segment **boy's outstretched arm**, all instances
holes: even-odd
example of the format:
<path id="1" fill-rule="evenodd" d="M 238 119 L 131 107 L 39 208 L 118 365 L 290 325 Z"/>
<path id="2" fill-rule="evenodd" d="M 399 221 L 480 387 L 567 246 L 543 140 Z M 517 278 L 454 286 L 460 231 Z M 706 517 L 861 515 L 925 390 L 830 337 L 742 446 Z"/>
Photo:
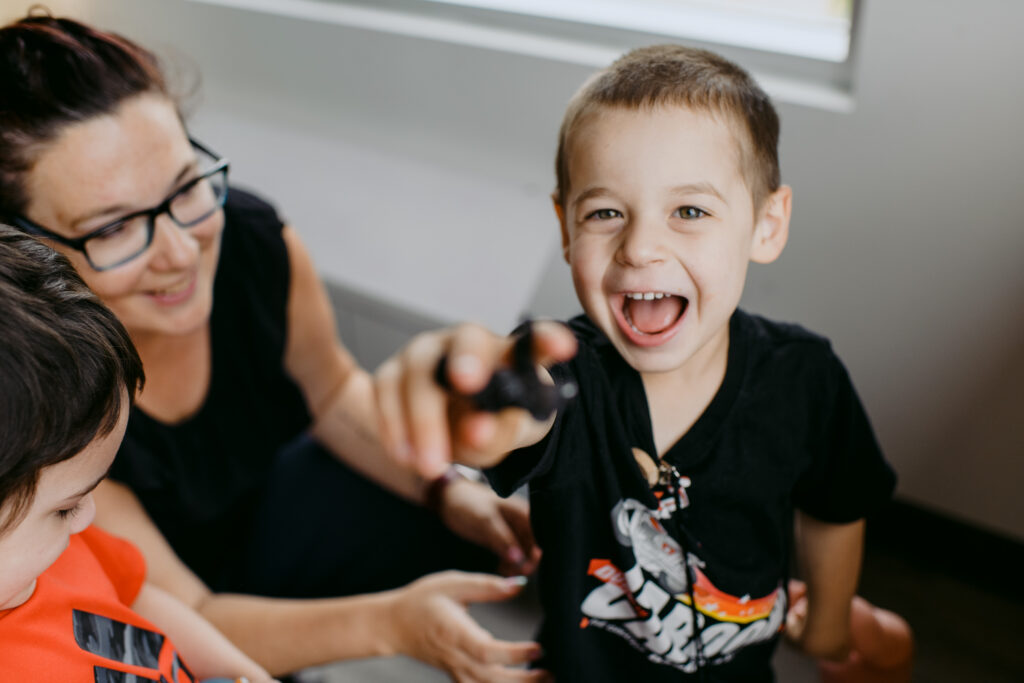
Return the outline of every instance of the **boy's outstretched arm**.
<path id="1" fill-rule="evenodd" d="M 421 334 L 377 369 L 375 380 L 382 440 L 387 449 L 398 461 L 414 467 L 425 477 L 435 478 L 453 461 L 480 467 L 493 466 L 502 460 L 509 451 L 538 442 L 550 429 L 555 416 L 539 421 L 522 408 L 509 408 L 496 412 L 483 411 L 468 398 L 484 389 L 497 370 L 512 367 L 515 338 L 497 335 L 478 325 L 466 324 L 454 328 Z M 532 357 L 544 381 L 551 381 L 544 368 L 572 357 L 576 349 L 575 338 L 566 326 L 550 321 L 532 322 Z M 445 358 L 443 379 L 448 385 L 447 389 L 438 382 L 437 372 L 441 359 Z"/>
<path id="2" fill-rule="evenodd" d="M 187 666 L 201 679 L 219 677 L 233 680 L 243 677 L 254 683 L 268 683 L 273 680 L 266 671 L 246 655 L 200 615 L 175 597 L 146 581 L 132 606 L 133 610 L 158 627 L 168 636 Z"/>
<path id="3" fill-rule="evenodd" d="M 816 658 L 839 660 L 845 658 L 850 646 L 849 628 L 851 603 L 856 591 L 862 561 L 864 520 L 843 524 L 826 523 L 799 511 L 796 515 L 796 551 L 798 567 L 807 587 L 806 595 L 795 600 L 787 617 L 786 635 L 804 652 Z"/>

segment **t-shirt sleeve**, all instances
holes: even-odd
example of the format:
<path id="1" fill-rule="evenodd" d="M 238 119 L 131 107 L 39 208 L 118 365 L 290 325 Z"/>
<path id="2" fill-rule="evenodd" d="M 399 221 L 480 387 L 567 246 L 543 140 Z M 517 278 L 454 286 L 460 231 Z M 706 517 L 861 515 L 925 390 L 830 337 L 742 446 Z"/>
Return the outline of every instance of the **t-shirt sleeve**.
<path id="1" fill-rule="evenodd" d="M 80 533 L 80 537 L 94 555 L 115 588 L 119 599 L 123 604 L 129 607 L 134 603 L 145 581 L 146 575 L 146 567 L 143 555 L 132 543 L 108 533 L 93 525 L 88 527 Z"/>
<path id="2" fill-rule="evenodd" d="M 561 420 L 557 419 L 547 435 L 539 442 L 529 447 L 513 451 L 500 463 L 493 468 L 485 469 L 484 473 L 495 492 L 506 498 L 547 469 L 541 465 L 549 462 L 553 456 Z"/>
<path id="3" fill-rule="evenodd" d="M 824 371 L 820 376 L 824 385 L 819 388 L 822 398 L 817 404 L 816 418 L 809 437 L 813 458 L 797 484 L 793 499 L 797 508 L 822 521 L 833 523 L 847 523 L 866 517 L 890 499 L 896 483 L 896 475 L 884 458 L 863 406 L 842 363 L 829 349 Z"/>

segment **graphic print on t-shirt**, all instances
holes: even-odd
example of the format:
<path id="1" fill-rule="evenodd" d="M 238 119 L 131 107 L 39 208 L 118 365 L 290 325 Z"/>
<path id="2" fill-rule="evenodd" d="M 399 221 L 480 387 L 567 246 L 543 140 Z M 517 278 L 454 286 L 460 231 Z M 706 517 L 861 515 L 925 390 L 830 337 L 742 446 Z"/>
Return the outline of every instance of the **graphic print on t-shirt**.
<path id="1" fill-rule="evenodd" d="M 157 680 L 163 683 L 194 683 L 196 680 L 181 661 L 177 653 L 162 634 L 100 615 L 75 609 L 72 622 L 75 639 L 81 649 L 111 661 L 111 666 L 122 665 L 152 670 L 144 677 L 125 670 L 125 666 L 117 668 L 94 666 L 94 683 L 132 683 Z M 169 680 L 162 672 L 171 676 Z"/>
<path id="2" fill-rule="evenodd" d="M 783 625 L 787 599 L 781 585 L 767 595 L 755 598 L 748 595 L 737 597 L 718 589 L 707 576 L 705 564 L 696 554 L 688 553 L 663 525 L 677 511 L 676 499 L 686 506 L 688 501 L 679 496 L 662 496 L 658 509 L 651 509 L 638 500 L 627 498 L 619 501 L 612 509 L 611 520 L 617 541 L 632 552 L 634 565 L 624 570 L 608 559 L 591 558 L 587 574 L 601 582 L 583 600 L 581 628 L 600 628 L 623 638 L 653 662 L 671 666 L 689 673 L 696 672 L 698 657 L 706 666 L 728 662 L 742 647 L 772 639 Z M 674 472 L 673 489 L 679 492 L 689 481 Z"/>

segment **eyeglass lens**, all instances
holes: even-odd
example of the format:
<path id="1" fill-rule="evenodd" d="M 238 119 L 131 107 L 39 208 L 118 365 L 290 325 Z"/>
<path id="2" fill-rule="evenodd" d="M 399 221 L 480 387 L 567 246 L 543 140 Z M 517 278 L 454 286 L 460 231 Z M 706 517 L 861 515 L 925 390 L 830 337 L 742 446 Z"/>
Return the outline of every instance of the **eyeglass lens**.
<path id="1" fill-rule="evenodd" d="M 155 220 L 156 216 L 144 215 L 135 216 L 88 240 L 84 246 L 87 255 L 93 266 L 100 269 L 109 268 L 125 262 L 139 255 L 149 246 L 152 236 L 151 220 Z M 215 212 L 222 204 L 227 188 L 225 168 L 210 176 L 186 186 L 171 199 L 167 211 L 175 223 L 182 227 L 189 227 L 200 222 Z"/>
<path id="2" fill-rule="evenodd" d="M 97 268 L 107 268 L 121 263 L 137 255 L 146 249 L 150 240 L 149 216 L 139 215 L 122 222 L 108 231 L 87 240 L 84 245 L 86 254 L 93 266 Z"/>
<path id="3" fill-rule="evenodd" d="M 185 187 L 173 197 L 169 205 L 168 210 L 173 220 L 181 226 L 186 227 L 199 222 L 207 217 L 220 206 L 220 201 L 225 191 L 226 173 L 218 172 L 211 176 Z"/>

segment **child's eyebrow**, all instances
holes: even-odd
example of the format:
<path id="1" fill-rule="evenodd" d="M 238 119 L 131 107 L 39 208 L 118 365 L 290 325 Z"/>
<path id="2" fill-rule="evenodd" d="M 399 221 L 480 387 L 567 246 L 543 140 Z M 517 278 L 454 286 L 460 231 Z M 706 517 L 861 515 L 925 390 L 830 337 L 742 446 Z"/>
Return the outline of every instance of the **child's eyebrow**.
<path id="1" fill-rule="evenodd" d="M 587 189 L 580 193 L 578 197 L 575 198 L 575 203 L 580 203 L 594 197 L 610 194 L 610 191 L 604 187 L 593 187 Z"/>
<path id="2" fill-rule="evenodd" d="M 103 474 L 90 485 L 85 487 L 79 491 L 66 497 L 63 502 L 66 502 L 74 499 L 83 497 L 94 490 L 104 479 L 106 479 L 112 466 L 112 464 Z"/>
<path id="3" fill-rule="evenodd" d="M 682 195 L 705 194 L 713 196 L 717 198 L 721 201 L 726 202 L 724 197 L 710 182 L 700 182 L 671 187 L 670 193 L 678 195 Z"/>

